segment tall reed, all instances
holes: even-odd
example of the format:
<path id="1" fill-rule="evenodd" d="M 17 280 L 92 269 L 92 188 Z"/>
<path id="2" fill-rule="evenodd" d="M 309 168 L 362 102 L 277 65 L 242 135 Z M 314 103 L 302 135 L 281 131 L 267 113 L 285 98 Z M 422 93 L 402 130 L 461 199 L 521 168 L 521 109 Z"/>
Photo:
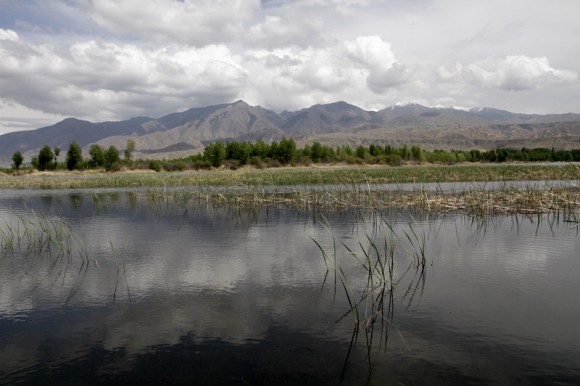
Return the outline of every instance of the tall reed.
<path id="1" fill-rule="evenodd" d="M 336 321 L 341 322 L 349 314 L 353 321 L 353 332 L 343 368 L 343 378 L 350 362 L 353 351 L 357 344 L 360 332 L 364 332 L 367 353 L 366 357 L 369 373 L 369 380 L 380 351 L 386 351 L 391 328 L 395 330 L 407 347 L 404 338 L 393 321 L 395 294 L 399 286 L 404 280 L 408 283 L 402 295 L 409 305 L 424 290 L 428 257 L 427 250 L 427 232 L 420 224 L 409 222 L 399 231 L 386 218 L 380 217 L 377 228 L 373 233 L 367 233 L 359 240 L 340 239 L 339 243 L 347 255 L 353 258 L 355 263 L 355 271 L 347 270 L 346 265 L 351 266 L 353 264 L 337 262 L 336 238 L 333 234 L 333 250 L 330 254 L 317 239 L 310 237 L 321 252 L 327 271 L 332 271 L 339 280 L 345 295 L 347 309 Z M 376 355 L 372 353 L 375 346 L 375 324 L 380 321 L 378 348 Z M 358 279 L 360 275 L 356 272 L 356 267 L 362 270 L 362 281 Z"/>

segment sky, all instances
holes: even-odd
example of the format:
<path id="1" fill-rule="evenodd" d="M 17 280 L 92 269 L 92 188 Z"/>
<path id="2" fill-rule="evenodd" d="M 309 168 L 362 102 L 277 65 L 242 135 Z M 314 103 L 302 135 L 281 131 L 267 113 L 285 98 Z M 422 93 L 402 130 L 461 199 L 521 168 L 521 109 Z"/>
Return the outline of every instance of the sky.
<path id="1" fill-rule="evenodd" d="M 482 1 L 448 0 L 5 0 L 0 0 L 0 134 L 48 126 L 70 116 L 95 122 L 123 120 L 138 116 L 157 117 L 186 109 L 241 100 L 280 112 L 304 108 L 315 104 L 345 101 L 368 110 L 377 110 L 399 103 L 418 103 L 429 106 L 492 107 L 523 113 L 580 113 L 580 0 L 490 0 Z"/>

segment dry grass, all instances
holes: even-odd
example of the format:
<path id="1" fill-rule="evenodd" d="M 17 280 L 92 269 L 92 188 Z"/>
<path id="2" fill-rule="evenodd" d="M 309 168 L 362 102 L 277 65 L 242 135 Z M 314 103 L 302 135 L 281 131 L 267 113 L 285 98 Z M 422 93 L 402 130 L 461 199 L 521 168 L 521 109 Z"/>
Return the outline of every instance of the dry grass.
<path id="1" fill-rule="evenodd" d="M 462 212 L 478 216 L 484 216 L 502 214 L 536 214 L 553 212 L 580 215 L 580 189 L 572 187 L 548 187 L 540 189 L 525 189 L 507 188 L 490 191 L 479 189 L 472 189 L 456 193 L 449 193 L 419 189 L 411 191 L 378 189 L 370 190 L 355 189 L 323 190 L 306 188 L 289 192 L 261 191 L 248 187 L 243 192 L 187 190 L 167 191 L 154 190 L 144 193 L 137 193 L 135 197 L 150 201 L 185 205 L 189 203 L 203 203 L 209 205 L 231 205 L 238 208 L 285 207 L 305 211 L 365 209 L 412 208 L 428 212 L 444 213 L 451 212 Z"/>
<path id="2" fill-rule="evenodd" d="M 161 173 L 126 171 L 114 173 L 90 172 L 45 172 L 34 175 L 0 177 L 0 188 L 42 188 L 49 189 L 72 188 L 150 188 L 149 198 L 169 200 L 179 203 L 195 200 L 217 205 L 227 203 L 240 207 L 285 206 L 306 210 L 367 208 L 372 209 L 400 207 L 412 207 L 427 211 L 461 211 L 482 215 L 505 213 L 541 213 L 549 211 L 578 211 L 580 199 L 578 187 L 547 186 L 543 188 L 521 188 L 505 187 L 495 190 L 466 188 L 462 191 L 451 194 L 422 188 L 424 182 L 560 180 L 567 181 L 580 179 L 580 168 L 576 165 L 544 165 L 523 164 L 517 165 L 484 166 L 480 165 L 385 167 L 310 167 L 258 170 L 247 168 L 236 170 L 221 170 L 173 173 Z M 416 189 L 408 192 L 397 187 L 380 188 L 375 184 L 386 183 L 399 183 L 415 182 Z M 218 192 L 208 186 L 224 186 Z M 285 188 L 271 188 L 276 186 L 285 186 Z M 235 191 L 226 187 L 237 187 Z"/>

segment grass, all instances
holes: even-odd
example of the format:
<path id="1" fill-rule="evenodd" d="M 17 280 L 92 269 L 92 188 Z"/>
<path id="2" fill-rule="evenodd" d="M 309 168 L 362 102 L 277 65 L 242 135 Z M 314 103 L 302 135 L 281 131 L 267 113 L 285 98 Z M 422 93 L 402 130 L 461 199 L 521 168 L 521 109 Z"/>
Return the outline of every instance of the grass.
<path id="1" fill-rule="evenodd" d="M 28 216 L 18 215 L 11 221 L 0 221 L 0 263 L 5 259 L 18 259 L 40 257 L 46 258 L 48 270 L 55 280 L 61 279 L 63 286 L 67 282 L 67 278 L 73 275 L 73 281 L 66 302 L 68 302 L 75 296 L 88 272 L 90 266 L 101 267 L 98 259 L 89 257 L 83 238 L 67 223 L 60 217 L 53 214 L 38 213 L 33 210 Z M 131 297 L 129 290 L 125 263 L 123 259 L 123 266 L 117 265 L 117 275 L 113 297 L 115 303 L 121 273 L 123 275 L 127 294 L 130 301 Z M 115 252 L 112 242 L 111 247 L 113 257 L 115 261 Z"/>
<path id="2" fill-rule="evenodd" d="M 342 376 L 343 380 L 348 368 L 351 356 L 362 331 L 366 345 L 366 360 L 368 367 L 368 384 L 380 352 L 386 351 L 390 332 L 393 328 L 410 351 L 404 339 L 394 322 L 394 303 L 396 290 L 403 284 L 406 290 L 402 291 L 402 299 L 410 306 L 417 293 L 422 293 L 425 285 L 425 276 L 428 264 L 427 247 L 428 234 L 422 226 L 409 222 L 406 227 L 396 230 L 385 218 L 381 218 L 374 231 L 357 240 L 341 239 L 339 243 L 346 254 L 354 259 L 354 268 L 347 270 L 337 258 L 337 239 L 333 234 L 332 253 L 328 252 L 316 238 L 310 237 L 320 250 L 328 273 L 332 271 L 335 277 L 335 297 L 338 277 L 346 299 L 347 311 L 338 319 L 338 323 L 350 314 L 353 322 L 353 331 L 343 367 Z M 362 276 L 357 270 L 362 270 Z"/>
<path id="3" fill-rule="evenodd" d="M 70 226 L 57 216 L 43 214 L 39 214 L 35 211 L 31 211 L 31 217 L 17 216 L 15 223 L 6 223 L 0 224 L 0 248 L 5 255 L 24 250 L 36 254 L 40 254 L 44 251 L 55 261 L 62 259 L 70 259 L 76 251 L 75 247 L 80 241 L 80 239 Z M 87 259 L 83 248 L 78 248 L 78 253 L 83 260 Z"/>
<path id="4" fill-rule="evenodd" d="M 525 214 L 558 213 L 576 215 L 580 210 L 580 188 L 573 186 L 563 186 L 547 184 L 540 189 L 532 186 L 520 187 L 506 185 L 494 190 L 487 190 L 482 187 L 468 187 L 462 191 L 446 192 L 440 189 L 428 190 L 419 185 L 410 190 L 405 190 L 400 188 L 388 189 L 374 188 L 370 186 L 345 186 L 318 188 L 310 186 L 294 187 L 285 191 L 271 190 L 248 186 L 232 191 L 216 189 L 193 190 L 185 188 L 175 189 L 152 189 L 147 191 L 130 193 L 132 201 L 146 200 L 151 203 L 185 206 L 202 204 L 215 206 L 226 205 L 246 209 L 258 209 L 263 207 L 292 208 L 300 211 L 313 212 L 324 210 L 332 210 L 336 211 L 358 209 L 372 210 L 394 208 L 414 208 L 425 212 L 438 213 L 459 212 L 477 216 L 485 216 L 501 214 Z"/>
<path id="5" fill-rule="evenodd" d="M 471 164 L 450 166 L 444 165 L 389 167 L 350 167 L 346 166 L 322 167 L 280 168 L 262 170 L 250 168 L 232 171 L 223 169 L 207 171 L 144 173 L 85 173 L 71 172 L 32 174 L 17 176 L 0 176 L 0 189 L 25 189 L 30 188 L 53 189 L 74 188 L 166 187 L 183 186 L 257 186 L 282 185 L 293 186 L 329 184 L 351 185 L 355 184 L 451 182 L 556 180 L 580 180 L 580 165 L 507 164 L 495 165 Z"/>
<path id="6" fill-rule="evenodd" d="M 553 180 L 568 181 L 580 179 L 580 167 L 576 165 L 510 164 L 492 165 L 468 165 L 450 166 L 358 167 L 338 167 L 282 168 L 263 170 L 254 169 L 199 171 L 172 173 L 47 173 L 16 176 L 0 176 L 0 189 L 37 189 L 134 188 L 147 189 L 149 199 L 179 202 L 191 200 L 202 201 L 216 205 L 227 203 L 238 207 L 287 206 L 302 210 L 341 209 L 364 208 L 368 209 L 412 207 L 427 211 L 464 211 L 471 214 L 483 215 L 513 213 L 541 213 L 549 211 L 577 211 L 580 202 L 579 189 L 550 186 L 540 189 L 530 187 L 522 189 L 506 186 L 497 190 L 475 189 L 468 187 L 457 193 L 423 189 L 422 183 L 502 181 L 542 181 Z M 413 188 L 376 188 L 381 184 L 395 184 L 414 183 Z"/>

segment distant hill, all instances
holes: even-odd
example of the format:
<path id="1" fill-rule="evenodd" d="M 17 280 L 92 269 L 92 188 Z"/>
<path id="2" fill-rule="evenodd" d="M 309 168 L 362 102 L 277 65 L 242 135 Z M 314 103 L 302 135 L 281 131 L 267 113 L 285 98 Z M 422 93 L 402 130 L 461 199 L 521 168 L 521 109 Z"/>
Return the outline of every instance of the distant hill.
<path id="1" fill-rule="evenodd" d="M 86 153 L 90 145 L 96 143 L 102 146 L 115 145 L 119 150 L 123 150 L 129 137 L 136 141 L 136 157 L 149 158 L 170 158 L 189 155 L 203 150 L 205 145 L 217 140 L 256 141 L 260 139 L 268 142 L 286 137 L 294 138 L 300 146 L 317 141 L 330 145 L 383 143 L 400 144 L 418 144 L 426 148 L 486 149 L 498 147 L 540 147 L 573 148 L 580 147 L 580 114 L 520 114 L 491 108 L 463 109 L 448 107 L 428 107 L 417 104 L 395 105 L 379 111 L 368 111 L 344 102 L 316 105 L 296 111 L 279 113 L 257 106 L 250 106 L 242 100 L 233 103 L 193 108 L 186 111 L 169 114 L 159 118 L 137 117 L 124 121 L 95 123 L 69 118 L 50 126 L 28 131 L 8 133 L 0 136 L 0 165 L 8 166 L 11 162 L 11 155 L 17 150 L 22 152 L 27 163 L 45 145 L 60 147 L 63 155 L 71 142 L 76 141 Z"/>

